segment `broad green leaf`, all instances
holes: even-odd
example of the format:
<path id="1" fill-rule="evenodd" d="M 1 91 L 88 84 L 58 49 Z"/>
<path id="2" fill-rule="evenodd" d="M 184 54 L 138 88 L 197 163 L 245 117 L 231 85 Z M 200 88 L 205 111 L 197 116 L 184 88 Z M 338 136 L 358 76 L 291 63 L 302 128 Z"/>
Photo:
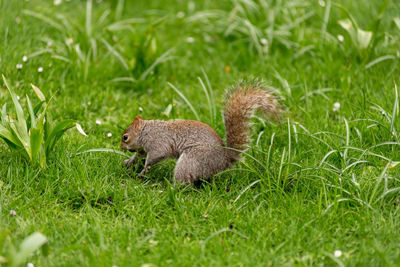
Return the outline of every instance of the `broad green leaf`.
<path id="1" fill-rule="evenodd" d="M 40 109 L 43 105 L 45 102 L 43 101 L 39 102 L 34 108 L 34 114 L 37 115 Z"/>
<path id="2" fill-rule="evenodd" d="M 1 110 L 1 124 L 2 122 L 3 126 L 7 126 L 8 125 L 7 112 L 7 106 L 8 105 L 4 104 Z"/>
<path id="3" fill-rule="evenodd" d="M 48 242 L 47 237 L 42 234 L 38 232 L 36 232 L 31 235 L 24 239 L 24 240 L 21 244 L 18 252 L 16 253 L 15 258 L 14 265 L 17 266 L 25 262 L 28 257 L 34 252 L 44 245 Z"/>
<path id="4" fill-rule="evenodd" d="M 10 123 L 10 127 L 14 136 L 16 136 L 21 144 L 21 147 L 23 147 L 27 153 L 29 157 L 30 160 L 31 158 L 31 154 L 29 140 L 28 135 L 27 134 L 25 139 L 25 136 L 21 136 L 18 131 L 16 126 L 15 123 Z"/>
<path id="5" fill-rule="evenodd" d="M 349 19 L 343 19 L 345 20 L 340 20 L 339 19 L 338 24 L 347 31 L 350 36 L 353 43 L 356 47 L 357 49 L 361 50 L 366 49 L 369 45 L 372 39 L 372 32 L 366 31 L 363 30 L 359 28 Z"/>
<path id="6" fill-rule="evenodd" d="M 75 126 L 75 121 L 73 120 L 63 120 L 65 121 L 58 122 L 55 126 L 48 130 L 47 136 L 45 140 L 46 154 L 47 154 L 52 150 L 54 146 L 64 133 L 69 129 Z"/>
<path id="7" fill-rule="evenodd" d="M 35 128 L 31 128 L 30 131 L 30 144 L 32 156 L 32 161 L 34 162 L 38 162 L 39 158 L 39 155 L 41 148 L 43 140 L 43 131 L 39 129 Z"/>
<path id="8" fill-rule="evenodd" d="M 368 47 L 371 41 L 372 37 L 372 32 L 366 31 L 359 29 L 357 29 L 357 38 L 358 48 L 360 49 L 364 49 Z"/>
<path id="9" fill-rule="evenodd" d="M 393 18 L 393 20 L 398 29 L 400 30 L 400 17 L 397 17 Z"/>
<path id="10" fill-rule="evenodd" d="M 12 100 L 14 104 L 16 110 L 18 121 L 25 121 L 25 118 L 23 110 L 19 102 L 16 94 L 15 93 L 8 84 L 6 79 L 4 75 L 2 75 L 4 83 L 6 86 L 12 98 Z"/>
<path id="11" fill-rule="evenodd" d="M 38 87 L 32 84 L 31 85 L 31 86 L 36 94 L 40 100 L 41 101 L 45 101 L 46 99 L 44 95 Z"/>
<path id="12" fill-rule="evenodd" d="M 343 19 L 345 20 L 339 20 L 338 23 L 341 27 L 347 31 L 351 38 L 353 42 L 356 42 L 356 30 L 355 30 L 352 22 L 348 19 Z"/>
<path id="13" fill-rule="evenodd" d="M 18 134 L 19 138 L 21 141 L 23 143 L 28 141 L 28 135 L 26 121 L 23 110 L 17 98 L 17 96 L 8 84 L 6 79 L 4 75 L 2 75 L 3 79 L 4 82 L 12 98 L 13 103 L 16 110 L 18 120 L 15 124 L 15 130 Z"/>
<path id="14" fill-rule="evenodd" d="M 26 95 L 28 107 L 28 109 L 30 116 L 31 127 L 29 128 L 34 128 L 36 127 L 36 123 L 34 111 L 30 100 L 28 95 Z"/>
<path id="15" fill-rule="evenodd" d="M 19 147 L 23 146 L 22 145 L 18 138 L 14 135 L 13 134 L 10 130 L 1 125 L 0 126 L 0 137 L 4 139 L 6 139 L 10 142 L 14 144 L 15 146 Z"/>

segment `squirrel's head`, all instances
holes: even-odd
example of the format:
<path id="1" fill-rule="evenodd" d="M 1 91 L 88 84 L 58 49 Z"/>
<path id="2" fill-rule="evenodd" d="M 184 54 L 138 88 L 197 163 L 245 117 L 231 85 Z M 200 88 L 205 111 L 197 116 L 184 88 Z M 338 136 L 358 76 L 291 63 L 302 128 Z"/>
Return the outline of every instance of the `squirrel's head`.
<path id="1" fill-rule="evenodd" d="M 134 152 L 141 148 L 141 147 L 138 143 L 138 135 L 140 132 L 142 128 L 143 124 L 143 118 L 139 115 L 135 117 L 131 125 L 129 125 L 122 135 L 121 145 L 121 149 L 130 150 L 128 151 Z"/>

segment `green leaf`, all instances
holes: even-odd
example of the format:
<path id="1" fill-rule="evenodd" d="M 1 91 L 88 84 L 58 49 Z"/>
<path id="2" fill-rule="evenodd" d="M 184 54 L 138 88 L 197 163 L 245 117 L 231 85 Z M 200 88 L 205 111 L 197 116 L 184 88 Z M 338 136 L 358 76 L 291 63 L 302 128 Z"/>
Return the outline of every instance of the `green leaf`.
<path id="1" fill-rule="evenodd" d="M 16 110 L 18 120 L 15 124 L 15 130 L 18 134 L 18 137 L 22 143 L 26 143 L 29 139 L 27 129 L 26 121 L 23 110 L 17 98 L 17 96 L 8 84 L 6 79 L 4 75 L 2 75 L 3 79 L 4 82 L 12 98 L 13 103 Z"/>
<path id="2" fill-rule="evenodd" d="M 367 48 L 371 42 L 373 33 L 369 31 L 365 31 L 359 28 L 349 19 L 345 19 L 343 20 L 339 20 L 338 22 L 341 27 L 347 31 L 350 36 L 353 43 L 359 51 Z"/>
<path id="3" fill-rule="evenodd" d="M 366 49 L 369 45 L 372 39 L 372 32 L 366 31 L 359 29 L 357 29 L 357 44 L 359 49 Z"/>
<path id="4" fill-rule="evenodd" d="M 167 117 L 171 116 L 170 115 L 170 113 L 172 109 L 172 105 L 170 103 L 167 107 L 162 113 L 163 114 Z"/>
<path id="5" fill-rule="evenodd" d="M 353 24 L 350 19 L 345 19 L 343 20 L 339 20 L 338 23 L 341 27 L 347 31 L 351 38 L 354 43 L 356 40 L 356 32 L 354 28 Z"/>
<path id="6" fill-rule="evenodd" d="M 38 97 L 41 101 L 45 101 L 46 99 L 44 95 L 39 88 L 32 84 L 31 85 L 31 86 Z"/>
<path id="7" fill-rule="evenodd" d="M 40 109 L 43 105 L 45 102 L 43 101 L 39 102 L 34 108 L 34 114 L 37 115 L 37 113 L 38 113 Z"/>
<path id="8" fill-rule="evenodd" d="M 38 162 L 39 160 L 39 154 L 42 146 L 43 138 L 43 130 L 41 129 L 35 128 L 31 128 L 30 133 L 30 144 L 32 156 L 32 161 L 34 162 Z"/>
<path id="9" fill-rule="evenodd" d="M 22 143 L 19 140 L 10 130 L 6 128 L 2 125 L 0 125 L 0 137 L 7 140 L 17 147 L 22 147 Z"/>
<path id="10" fill-rule="evenodd" d="M 7 126 L 8 125 L 7 114 L 7 106 L 8 105 L 4 104 L 1 110 L 1 124 L 2 122 L 3 126 Z"/>
<path id="11" fill-rule="evenodd" d="M 30 116 L 30 121 L 31 127 L 29 128 L 34 128 L 36 127 L 36 123 L 34 111 L 30 100 L 28 95 L 26 95 L 28 105 L 28 109 Z"/>
<path id="12" fill-rule="evenodd" d="M 59 122 L 53 127 L 46 126 L 47 134 L 46 133 L 47 136 L 45 140 L 45 144 L 46 154 L 47 154 L 52 150 L 54 146 L 64 133 L 69 129 L 75 126 L 75 121 L 73 120 L 64 120 Z"/>
<path id="13" fill-rule="evenodd" d="M 9 234 L 9 230 L 7 229 L 3 229 L 5 230 L 1 230 L 0 233 L 0 252 L 2 252 L 4 247 L 6 238 Z"/>
<path id="14" fill-rule="evenodd" d="M 400 17 L 397 17 L 393 18 L 393 21 L 399 30 L 400 30 Z"/>
<path id="15" fill-rule="evenodd" d="M 23 110 L 18 100 L 17 96 L 13 90 L 9 86 L 6 79 L 4 75 L 2 75 L 4 83 L 6 86 L 12 98 L 12 100 L 14 104 L 17 114 L 18 121 L 25 121 L 25 117 L 23 111 Z"/>
<path id="16" fill-rule="evenodd" d="M 15 258 L 14 265 L 17 266 L 25 262 L 30 255 L 48 242 L 47 237 L 42 234 L 38 232 L 36 232 L 24 239 L 20 246 L 20 250 L 16 253 Z"/>

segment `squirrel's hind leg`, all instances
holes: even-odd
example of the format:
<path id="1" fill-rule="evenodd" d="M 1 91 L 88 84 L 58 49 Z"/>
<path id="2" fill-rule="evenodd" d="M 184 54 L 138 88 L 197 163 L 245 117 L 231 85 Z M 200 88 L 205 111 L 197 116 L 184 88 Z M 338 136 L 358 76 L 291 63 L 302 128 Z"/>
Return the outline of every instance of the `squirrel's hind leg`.
<path id="1" fill-rule="evenodd" d="M 195 147 L 182 153 L 179 158 L 175 167 L 174 173 L 176 181 L 182 183 L 190 184 L 199 179 L 204 178 L 210 178 L 214 175 L 230 167 L 230 163 L 227 158 L 224 148 L 216 147 L 202 146 L 200 147 Z"/>

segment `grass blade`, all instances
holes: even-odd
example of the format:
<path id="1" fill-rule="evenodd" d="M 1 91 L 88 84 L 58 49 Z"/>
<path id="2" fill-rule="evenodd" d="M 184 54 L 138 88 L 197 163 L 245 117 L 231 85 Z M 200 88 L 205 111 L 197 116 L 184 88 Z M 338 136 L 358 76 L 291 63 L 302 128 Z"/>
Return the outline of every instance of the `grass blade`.
<path id="1" fill-rule="evenodd" d="M 101 41 L 106 47 L 111 54 L 119 61 L 125 70 L 129 70 L 129 67 L 124 58 L 119 54 L 117 50 L 113 47 L 103 38 L 102 37 Z"/>
<path id="2" fill-rule="evenodd" d="M 46 23 L 52 27 L 62 32 L 64 31 L 64 27 L 63 26 L 47 16 L 40 13 L 25 9 L 25 10 L 21 11 L 23 12 L 23 14 L 33 17 L 42 21 Z"/>
<path id="3" fill-rule="evenodd" d="M 117 150 L 104 148 L 97 148 L 95 149 L 91 149 L 83 151 L 76 153 L 76 155 L 85 154 L 83 153 L 98 152 L 104 152 L 113 153 L 124 156 L 124 157 L 129 158 L 131 157 L 123 152 Z"/>
<path id="4" fill-rule="evenodd" d="M 175 86 L 168 82 L 168 85 L 180 96 L 189 107 L 195 116 L 198 121 L 200 121 L 200 118 L 197 112 L 193 106 L 184 95 L 184 94 L 179 91 Z"/>
<path id="5" fill-rule="evenodd" d="M 171 59 L 171 57 L 168 57 L 170 53 L 174 50 L 173 49 L 169 49 L 155 60 L 153 64 L 142 73 L 139 79 L 142 80 L 144 80 L 151 71 L 153 71 L 154 68 L 161 63 L 165 62 Z"/>
<path id="6" fill-rule="evenodd" d="M 86 32 L 87 36 L 91 36 L 92 30 L 92 23 L 91 25 L 92 19 L 92 0 L 87 0 L 86 7 L 86 25 L 85 23 L 86 28 Z"/>
<path id="7" fill-rule="evenodd" d="M 399 109 L 398 96 L 398 92 L 396 82 L 395 85 L 395 98 L 393 106 L 391 120 L 390 129 L 391 133 L 397 135 L 396 131 L 395 126 L 396 115 L 398 115 Z"/>
<path id="8" fill-rule="evenodd" d="M 210 116 L 211 121 L 213 121 L 213 111 L 210 97 L 206 88 L 201 78 L 199 76 L 198 79 L 201 85 L 201 87 L 203 90 L 206 96 L 209 108 Z"/>

